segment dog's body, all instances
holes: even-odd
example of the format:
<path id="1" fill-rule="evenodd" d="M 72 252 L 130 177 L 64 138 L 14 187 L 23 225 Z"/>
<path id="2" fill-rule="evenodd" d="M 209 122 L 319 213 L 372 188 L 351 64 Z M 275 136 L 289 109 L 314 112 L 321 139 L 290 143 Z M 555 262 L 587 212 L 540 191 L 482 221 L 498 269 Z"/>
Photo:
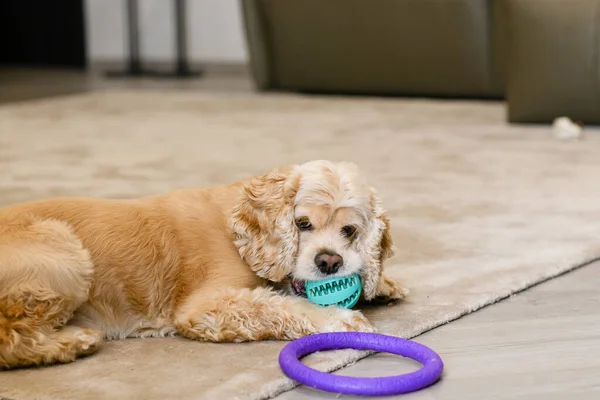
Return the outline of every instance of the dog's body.
<path id="1" fill-rule="evenodd" d="M 81 198 L 60 198 L 15 205 L 0 210 L 0 367 L 7 368 L 72 361 L 78 356 L 94 352 L 105 338 L 148 337 L 180 334 L 188 338 L 216 342 L 270 339 L 291 339 L 324 331 L 372 330 L 370 323 L 358 312 L 335 307 L 320 307 L 293 293 L 291 279 L 317 279 L 325 275 L 361 272 L 364 287 L 364 300 L 401 298 L 405 292 L 396 283 L 382 275 L 380 263 L 392 253 L 388 226 L 371 189 L 366 199 L 352 192 L 356 173 L 349 165 L 313 162 L 280 170 L 229 185 L 204 189 L 181 190 L 134 200 L 108 200 Z M 332 199 L 340 193 L 351 193 L 356 203 L 369 202 L 372 210 L 361 210 L 350 216 L 357 205 L 323 205 L 315 193 L 332 185 Z M 364 228 L 364 238 L 335 237 L 327 230 L 340 229 L 335 219 L 353 219 L 354 227 Z M 312 256 L 317 246 L 324 257 L 319 272 L 311 262 L 299 261 Z M 333 265 L 329 256 L 322 253 L 322 247 L 333 248 L 347 260 Z M 310 230 L 304 222 L 298 220 L 312 219 Z M 313 179 L 318 179 L 315 188 L 310 187 Z M 382 222 L 372 226 L 370 219 Z M 356 219 L 362 214 L 366 221 Z"/>

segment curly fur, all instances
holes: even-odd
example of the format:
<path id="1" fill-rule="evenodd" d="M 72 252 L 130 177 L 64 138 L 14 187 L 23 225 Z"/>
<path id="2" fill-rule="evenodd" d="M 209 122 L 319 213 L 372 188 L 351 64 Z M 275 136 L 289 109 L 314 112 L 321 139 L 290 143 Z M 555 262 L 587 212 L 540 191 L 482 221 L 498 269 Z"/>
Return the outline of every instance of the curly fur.
<path id="1" fill-rule="evenodd" d="M 178 335 L 197 340 L 220 342 L 236 342 L 269 339 L 289 340 L 318 332 L 359 330 L 370 331 L 374 329 L 359 311 L 317 306 L 292 293 L 290 279 L 318 279 L 321 275 L 313 261 L 315 252 L 325 248 L 342 254 L 346 262 L 336 274 L 360 273 L 364 283 L 364 301 L 401 299 L 406 291 L 383 274 L 383 262 L 394 254 L 389 222 L 374 190 L 368 186 L 353 164 L 314 161 L 282 168 L 226 186 L 176 191 L 134 200 L 109 200 L 85 198 L 59 198 L 14 205 L 0 210 L 0 369 L 68 362 L 97 351 L 103 340 Z M 310 232 L 300 231 L 295 223 L 299 217 L 310 219 L 315 227 Z M 358 228 L 352 237 L 344 237 L 339 231 L 349 223 Z"/>
<path id="2" fill-rule="evenodd" d="M 292 272 L 298 245 L 298 232 L 294 224 L 294 201 L 298 188 L 300 178 L 298 169 L 288 168 L 275 170 L 265 175 L 255 177 L 242 187 L 242 201 L 234 207 L 230 222 L 230 228 L 235 236 L 234 244 L 238 247 L 240 255 L 260 277 L 276 282 L 280 281 Z"/>
<path id="3" fill-rule="evenodd" d="M 371 300 L 378 294 L 377 289 L 380 285 L 382 279 L 383 265 L 385 260 L 394 256 L 394 245 L 390 230 L 390 222 L 382 207 L 379 199 L 375 190 L 371 188 L 370 204 L 373 212 L 371 220 L 371 225 L 364 241 L 364 246 L 361 250 L 365 255 L 365 278 L 363 279 L 364 295 L 367 300 Z"/>

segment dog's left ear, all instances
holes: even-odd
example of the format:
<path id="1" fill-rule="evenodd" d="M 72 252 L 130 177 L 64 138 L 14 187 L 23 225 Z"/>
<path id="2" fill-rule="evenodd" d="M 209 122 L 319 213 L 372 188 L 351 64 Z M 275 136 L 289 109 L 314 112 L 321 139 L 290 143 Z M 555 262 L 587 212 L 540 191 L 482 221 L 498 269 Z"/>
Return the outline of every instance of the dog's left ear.
<path id="1" fill-rule="evenodd" d="M 364 240 L 363 244 L 366 257 L 366 262 L 363 271 L 363 296 L 366 301 L 373 300 L 377 295 L 378 287 L 382 278 L 384 263 L 386 260 L 394 256 L 394 243 L 391 235 L 389 218 L 381 206 L 381 202 L 377 193 L 374 189 L 371 189 L 371 203 L 373 214 L 373 220 Z"/>
<path id="2" fill-rule="evenodd" d="M 234 238 L 234 242 L 242 258 L 258 276 L 275 282 L 279 282 L 292 272 L 298 247 L 298 232 L 295 226 L 294 215 L 295 197 L 299 186 L 300 175 L 295 167 L 287 167 L 274 170 L 264 175 L 257 176 L 244 183 L 241 190 L 240 197 L 234 208 L 229 224 Z"/>

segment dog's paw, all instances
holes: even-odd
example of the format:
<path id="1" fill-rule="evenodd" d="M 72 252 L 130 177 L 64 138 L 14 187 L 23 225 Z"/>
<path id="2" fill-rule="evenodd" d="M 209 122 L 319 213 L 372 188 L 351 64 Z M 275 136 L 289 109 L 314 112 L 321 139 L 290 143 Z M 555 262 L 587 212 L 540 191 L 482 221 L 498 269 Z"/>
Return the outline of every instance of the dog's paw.
<path id="1" fill-rule="evenodd" d="M 81 354 L 90 354 L 96 352 L 101 346 L 103 342 L 103 333 L 97 330 L 93 329 L 85 329 L 85 328 L 75 334 L 76 339 L 77 337 L 79 350 Z"/>
<path id="2" fill-rule="evenodd" d="M 374 327 L 361 312 L 342 308 L 335 306 L 326 307 L 327 312 L 320 319 L 316 325 L 316 327 L 319 333 L 332 332 L 376 332 Z"/>
<path id="3" fill-rule="evenodd" d="M 68 325 L 64 327 L 56 333 L 57 341 L 65 345 L 65 348 L 70 349 L 77 355 L 88 355 L 97 351 L 101 346 L 103 342 L 104 336 L 103 332 L 95 329 Z"/>
<path id="4" fill-rule="evenodd" d="M 375 298 L 370 302 L 381 304 L 404 300 L 408 295 L 410 291 L 406 288 L 402 287 L 398 282 L 393 279 L 386 276 L 383 276 L 380 282 Z"/>

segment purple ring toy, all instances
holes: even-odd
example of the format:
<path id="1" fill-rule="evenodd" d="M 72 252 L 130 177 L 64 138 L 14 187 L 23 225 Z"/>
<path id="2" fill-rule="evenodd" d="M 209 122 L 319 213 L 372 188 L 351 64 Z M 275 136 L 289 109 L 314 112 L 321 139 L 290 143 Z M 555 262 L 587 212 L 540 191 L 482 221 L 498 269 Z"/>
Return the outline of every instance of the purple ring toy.
<path id="1" fill-rule="evenodd" d="M 424 388 L 436 382 L 442 373 L 444 367 L 440 356 L 428 347 L 412 341 L 392 336 L 372 333 L 352 332 L 336 332 L 317 334 L 304 337 L 287 344 L 280 353 L 279 358 L 280 367 L 288 377 L 302 384 L 324 391 L 342 394 L 369 396 L 380 396 L 400 394 L 416 391 Z M 304 365 L 299 359 L 304 356 L 318 351 L 344 349 L 348 348 L 390 353 L 413 359 L 423 364 L 422 368 L 414 372 L 395 376 L 372 378 L 346 377 L 318 371 Z"/>

